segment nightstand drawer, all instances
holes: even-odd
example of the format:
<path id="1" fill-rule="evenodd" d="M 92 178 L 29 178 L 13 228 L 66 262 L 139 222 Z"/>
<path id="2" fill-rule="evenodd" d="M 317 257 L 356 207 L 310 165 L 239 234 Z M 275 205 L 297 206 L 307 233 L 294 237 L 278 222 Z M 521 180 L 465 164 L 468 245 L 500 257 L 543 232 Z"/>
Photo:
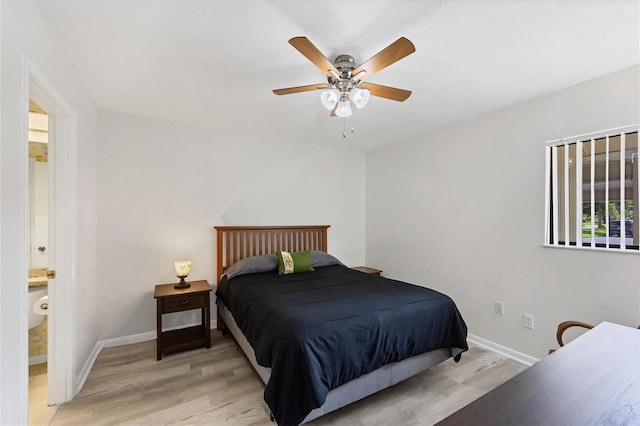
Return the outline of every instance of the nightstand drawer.
<path id="1" fill-rule="evenodd" d="M 162 301 L 162 313 L 179 312 L 190 309 L 205 308 L 206 300 L 205 298 L 209 296 L 209 293 L 200 293 L 198 294 L 188 294 L 163 298 Z"/>

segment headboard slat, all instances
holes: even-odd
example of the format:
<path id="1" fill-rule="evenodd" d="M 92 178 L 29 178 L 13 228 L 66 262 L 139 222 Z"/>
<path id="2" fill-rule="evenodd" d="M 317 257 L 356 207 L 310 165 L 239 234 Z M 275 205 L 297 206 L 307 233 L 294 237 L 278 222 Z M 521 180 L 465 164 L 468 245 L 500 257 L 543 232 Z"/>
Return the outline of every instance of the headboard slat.
<path id="1" fill-rule="evenodd" d="M 330 225 L 314 225 L 312 226 L 215 226 L 216 234 L 216 255 L 217 275 L 218 281 L 226 269 L 234 263 L 246 257 L 274 253 L 279 250 L 290 251 L 317 250 L 327 252 L 327 231 Z"/>

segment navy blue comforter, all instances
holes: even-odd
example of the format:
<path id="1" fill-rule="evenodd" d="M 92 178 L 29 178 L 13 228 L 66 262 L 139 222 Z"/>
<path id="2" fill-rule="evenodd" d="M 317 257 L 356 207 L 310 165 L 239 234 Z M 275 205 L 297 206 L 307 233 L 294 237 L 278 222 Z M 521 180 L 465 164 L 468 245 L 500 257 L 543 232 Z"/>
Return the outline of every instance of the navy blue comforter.
<path id="1" fill-rule="evenodd" d="M 271 376 L 265 388 L 265 400 L 279 425 L 297 425 L 314 409 L 323 404 L 329 391 L 349 381 L 384 365 L 439 348 L 451 348 L 451 355 L 457 360 L 468 347 L 466 342 L 467 328 L 455 304 L 448 296 L 430 289 L 363 273 L 341 266 L 326 266 L 311 272 L 281 275 L 272 272 L 238 276 L 230 280 L 222 279 L 216 294 L 227 307 L 254 350 L 258 364 L 272 369 Z"/>

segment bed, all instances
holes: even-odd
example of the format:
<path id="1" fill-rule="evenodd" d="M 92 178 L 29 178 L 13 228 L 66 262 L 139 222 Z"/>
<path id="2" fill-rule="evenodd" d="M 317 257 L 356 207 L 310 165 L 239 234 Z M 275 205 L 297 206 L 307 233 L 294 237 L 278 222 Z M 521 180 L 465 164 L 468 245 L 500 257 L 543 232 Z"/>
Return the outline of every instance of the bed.
<path id="1" fill-rule="evenodd" d="M 314 226 L 280 226 L 256 227 L 216 226 L 218 286 L 217 295 L 218 328 L 231 334 L 265 387 L 265 401 L 278 425 L 295 425 L 307 422 L 395 384 L 451 357 L 457 361 L 468 348 L 466 341 L 467 328 L 453 301 L 447 296 L 427 288 L 368 274 L 348 268 L 327 252 L 327 225 Z M 298 273 L 278 274 L 277 268 L 283 266 L 273 254 L 279 251 L 304 254 L 310 268 Z"/>

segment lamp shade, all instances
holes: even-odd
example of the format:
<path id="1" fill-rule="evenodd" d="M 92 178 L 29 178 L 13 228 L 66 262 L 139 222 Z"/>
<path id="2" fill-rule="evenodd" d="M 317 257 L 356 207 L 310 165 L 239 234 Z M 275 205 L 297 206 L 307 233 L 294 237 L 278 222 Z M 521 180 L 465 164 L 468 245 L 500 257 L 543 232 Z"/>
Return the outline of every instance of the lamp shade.
<path id="1" fill-rule="evenodd" d="M 192 263 L 191 261 L 175 261 L 174 264 L 175 269 L 177 277 L 185 277 L 189 274 Z"/>
<path id="2" fill-rule="evenodd" d="M 350 107 L 349 97 L 348 93 L 343 93 L 337 105 L 336 111 L 336 115 L 340 117 L 348 117 L 352 114 L 351 105 Z"/>
<path id="3" fill-rule="evenodd" d="M 369 90 L 363 88 L 357 87 L 351 90 L 351 99 L 354 103 L 357 108 L 360 109 L 364 107 L 367 103 L 369 99 L 370 95 Z"/>
<path id="4" fill-rule="evenodd" d="M 331 110 L 335 107 L 339 96 L 338 92 L 334 89 L 329 89 L 331 90 L 326 90 L 321 93 L 321 101 L 323 105 L 326 109 Z"/>

